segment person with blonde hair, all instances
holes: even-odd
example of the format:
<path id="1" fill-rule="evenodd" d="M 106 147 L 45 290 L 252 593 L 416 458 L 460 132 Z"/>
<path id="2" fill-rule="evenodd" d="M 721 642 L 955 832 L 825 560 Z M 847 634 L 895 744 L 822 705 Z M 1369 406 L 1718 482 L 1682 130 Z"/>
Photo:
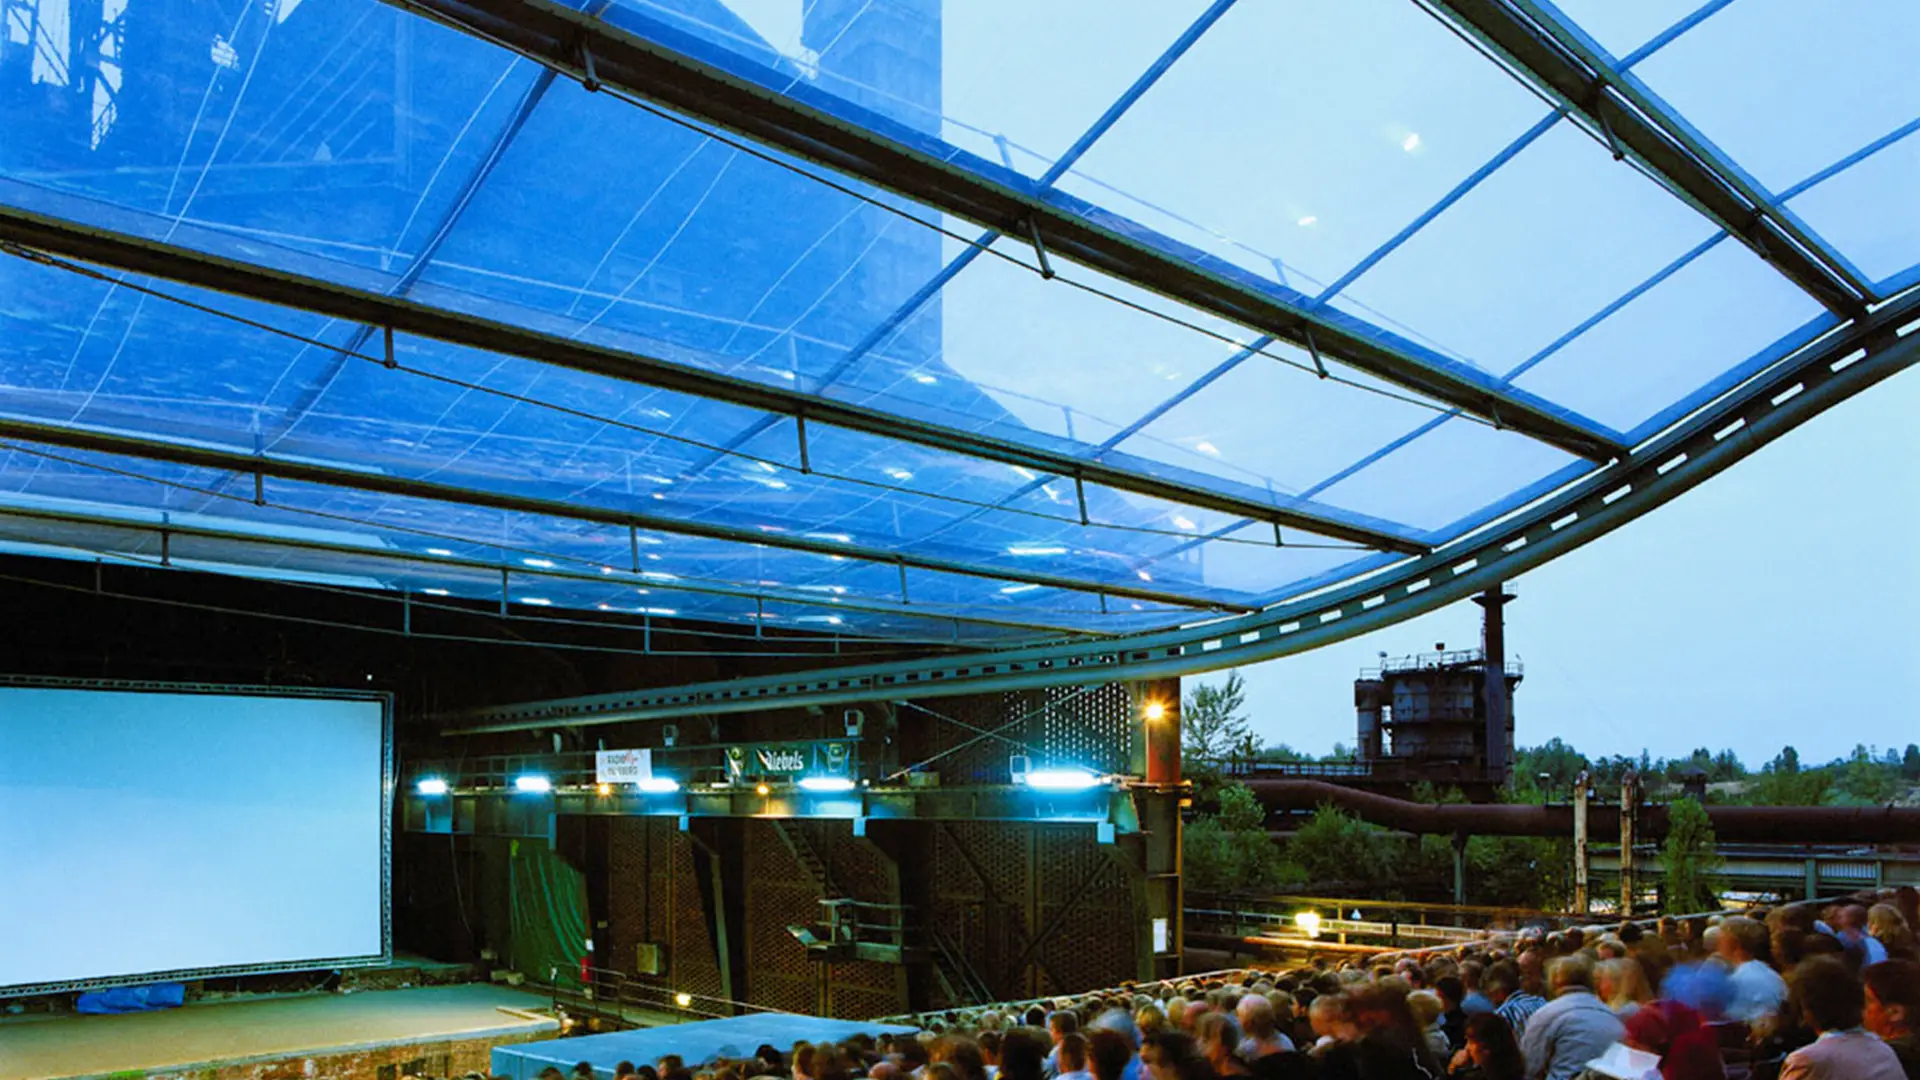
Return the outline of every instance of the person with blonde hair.
<path id="1" fill-rule="evenodd" d="M 1867 920 L 1868 937 L 1878 941 L 1883 947 L 1888 959 L 1920 960 L 1920 955 L 1916 955 L 1916 942 L 1914 933 L 1897 906 L 1889 903 L 1875 903 L 1869 910 Z"/>
<path id="2" fill-rule="evenodd" d="M 1653 998 L 1642 965 L 1635 959 L 1622 957 L 1602 961 L 1594 968 L 1599 997 L 1624 1020 Z"/>
<path id="3" fill-rule="evenodd" d="M 1444 1003 L 1437 993 L 1431 990 L 1422 989 L 1406 994 L 1406 1003 L 1430 1052 L 1438 1062 L 1448 1061 L 1451 1051 L 1448 1040 L 1441 1026 L 1441 1019 L 1445 1010 Z"/>

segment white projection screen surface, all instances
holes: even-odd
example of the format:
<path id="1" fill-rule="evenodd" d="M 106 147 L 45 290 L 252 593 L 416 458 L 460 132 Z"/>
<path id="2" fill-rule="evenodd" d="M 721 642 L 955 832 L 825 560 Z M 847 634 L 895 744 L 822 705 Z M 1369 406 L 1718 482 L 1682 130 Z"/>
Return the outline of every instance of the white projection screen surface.
<path id="1" fill-rule="evenodd" d="M 147 683 L 132 690 L 0 681 L 0 996 L 230 974 L 371 965 L 389 960 L 388 883 L 391 774 L 389 703 L 383 695 L 185 688 Z"/>

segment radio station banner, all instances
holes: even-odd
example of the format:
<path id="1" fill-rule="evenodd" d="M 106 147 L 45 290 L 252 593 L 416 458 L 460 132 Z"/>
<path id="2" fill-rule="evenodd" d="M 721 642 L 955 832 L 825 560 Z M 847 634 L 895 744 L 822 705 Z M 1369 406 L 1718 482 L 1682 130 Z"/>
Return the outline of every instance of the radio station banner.
<path id="1" fill-rule="evenodd" d="M 652 778 L 651 759 L 651 749 L 631 749 L 627 750 L 601 750 L 596 752 L 596 782 L 601 783 L 639 783 Z"/>
<path id="2" fill-rule="evenodd" d="M 842 742 L 795 742 L 728 746 L 725 754 L 730 777 L 755 776 L 787 776 L 797 774 L 847 776 L 850 762 L 849 744 Z"/>

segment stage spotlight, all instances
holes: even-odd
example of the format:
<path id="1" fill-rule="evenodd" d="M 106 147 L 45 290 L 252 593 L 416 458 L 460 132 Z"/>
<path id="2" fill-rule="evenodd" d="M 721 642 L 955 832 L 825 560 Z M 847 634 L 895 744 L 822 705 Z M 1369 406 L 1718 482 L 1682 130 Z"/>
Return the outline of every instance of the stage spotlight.
<path id="1" fill-rule="evenodd" d="M 1144 711 L 1145 718 L 1151 722 L 1158 722 L 1164 719 L 1166 715 L 1166 706 L 1160 701 L 1151 701 L 1146 704 Z"/>
<path id="2" fill-rule="evenodd" d="M 1050 768 L 1029 771 L 1025 775 L 1025 783 L 1033 789 L 1055 791 L 1078 791 L 1090 788 L 1100 783 L 1100 778 L 1087 770 L 1074 768 Z"/>
<path id="3" fill-rule="evenodd" d="M 765 796 L 770 794 L 770 786 L 763 782 L 756 785 L 755 791 L 758 795 Z"/>
<path id="4" fill-rule="evenodd" d="M 532 774 L 517 776 L 514 781 L 514 788 L 521 793 L 548 793 L 553 788 L 550 779 L 544 775 Z"/>
<path id="5" fill-rule="evenodd" d="M 1310 938 L 1317 938 L 1322 920 L 1318 912 L 1308 911 L 1297 913 L 1294 919 L 1296 926 Z"/>
<path id="6" fill-rule="evenodd" d="M 601 783 L 597 785 L 597 793 L 601 796 L 609 796 L 612 792 L 612 785 L 607 783 Z"/>
<path id="7" fill-rule="evenodd" d="M 819 776 L 811 776 L 800 779 L 799 786 L 804 790 L 817 793 L 829 793 L 851 791 L 855 786 L 853 780 L 843 777 Z"/>
<path id="8" fill-rule="evenodd" d="M 443 796 L 449 792 L 449 784 L 445 779 L 436 777 L 421 778 L 416 785 L 416 792 L 423 796 Z"/>
<path id="9" fill-rule="evenodd" d="M 640 791 L 649 794 L 664 794 L 676 792 L 680 789 L 680 784 L 672 778 L 655 776 L 639 781 L 637 785 Z"/>
<path id="10" fill-rule="evenodd" d="M 675 994 L 675 1002 L 678 1007 L 684 1009 L 689 1008 L 692 1003 L 692 996 L 688 993 L 683 991 Z"/>

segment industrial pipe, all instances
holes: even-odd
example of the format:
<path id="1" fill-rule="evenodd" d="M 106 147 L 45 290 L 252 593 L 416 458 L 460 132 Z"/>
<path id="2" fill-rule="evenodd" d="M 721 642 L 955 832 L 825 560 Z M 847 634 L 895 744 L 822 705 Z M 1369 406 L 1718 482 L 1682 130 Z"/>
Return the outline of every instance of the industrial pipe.
<path id="1" fill-rule="evenodd" d="M 1569 805 L 1485 804 L 1431 805 L 1313 780 L 1253 779 L 1244 781 L 1269 811 L 1310 811 L 1326 803 L 1375 825 L 1418 834 L 1505 836 L 1572 837 L 1574 815 Z M 1920 839 L 1920 807 L 1800 807 L 1706 806 L 1719 843 L 1862 843 L 1913 842 Z M 1639 813 L 1636 832 L 1649 839 L 1664 837 L 1667 825 L 1665 805 L 1643 805 Z M 1619 830 L 1619 806 L 1589 805 L 1589 833 L 1604 835 Z"/>

